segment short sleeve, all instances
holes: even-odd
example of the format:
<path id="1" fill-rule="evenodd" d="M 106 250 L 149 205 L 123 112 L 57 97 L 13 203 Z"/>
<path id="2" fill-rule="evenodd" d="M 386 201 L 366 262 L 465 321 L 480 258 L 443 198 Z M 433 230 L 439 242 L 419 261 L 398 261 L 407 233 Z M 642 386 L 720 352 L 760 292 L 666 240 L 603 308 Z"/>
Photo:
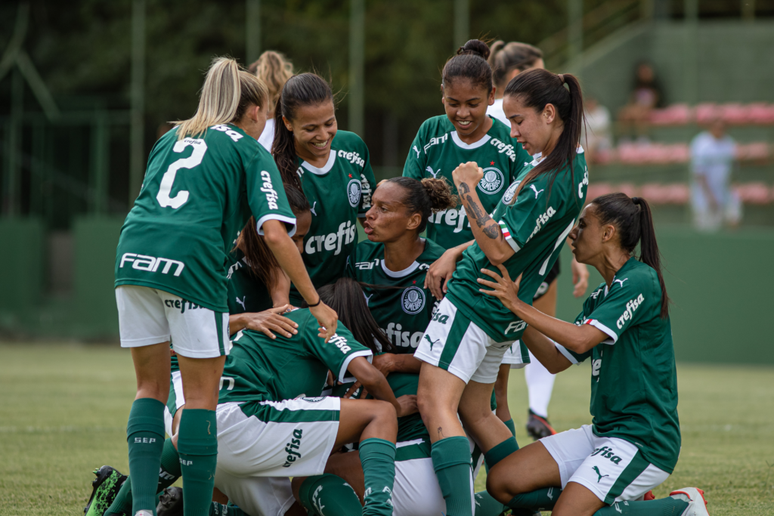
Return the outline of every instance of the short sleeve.
<path id="1" fill-rule="evenodd" d="M 557 343 L 554 343 L 557 350 L 574 365 L 578 365 L 584 361 L 588 358 L 592 356 L 592 350 L 586 351 L 585 353 L 579 354 L 572 351 Z"/>
<path id="2" fill-rule="evenodd" d="M 522 188 L 518 197 L 512 205 L 506 205 L 502 214 L 497 220 L 504 238 L 517 254 L 526 244 L 545 224 L 557 211 L 555 207 L 546 204 L 546 192 L 533 182 Z"/>
<path id="3" fill-rule="evenodd" d="M 370 154 L 366 146 L 363 144 L 365 164 L 361 173 L 361 201 L 358 213 L 358 217 L 365 217 L 366 212 L 371 208 L 372 199 L 372 195 L 376 187 L 376 182 L 370 161 Z"/>
<path id="4" fill-rule="evenodd" d="M 327 343 L 321 338 L 316 335 L 316 328 L 314 324 L 309 325 L 315 333 L 310 346 L 311 352 L 335 374 L 337 381 L 344 383 L 355 380 L 346 376 L 347 369 L 352 360 L 358 357 L 364 357 L 370 360 L 373 354 L 371 350 L 367 348 L 357 341 L 351 333 L 339 322 L 336 335 L 335 333 Z"/>
<path id="5" fill-rule="evenodd" d="M 581 323 L 592 325 L 610 337 L 602 343 L 607 344 L 614 344 L 627 329 L 636 324 L 651 313 L 654 303 L 661 303 L 660 297 L 656 299 L 655 293 L 641 278 L 633 277 L 615 278 L 607 294 L 585 318 Z"/>
<path id="6" fill-rule="evenodd" d="M 263 224 L 268 220 L 278 220 L 285 223 L 290 236 L 294 235 L 296 228 L 296 220 L 288 202 L 279 172 L 269 154 L 262 149 L 260 153 L 251 161 L 246 172 L 246 180 L 248 203 L 251 211 L 257 222 L 257 230 L 259 235 L 263 235 Z"/>
<path id="7" fill-rule="evenodd" d="M 419 180 L 423 179 L 426 165 L 426 155 L 423 150 L 423 136 L 425 125 L 424 123 L 418 131 L 412 144 L 405 162 L 403 172 L 403 177 L 410 177 Z"/>

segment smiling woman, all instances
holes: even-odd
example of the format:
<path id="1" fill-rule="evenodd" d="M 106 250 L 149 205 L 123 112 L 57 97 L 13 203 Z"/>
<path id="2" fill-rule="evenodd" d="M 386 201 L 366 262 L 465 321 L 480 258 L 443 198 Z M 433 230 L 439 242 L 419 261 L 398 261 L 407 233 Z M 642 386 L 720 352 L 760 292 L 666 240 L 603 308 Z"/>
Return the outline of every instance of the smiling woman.
<path id="1" fill-rule="evenodd" d="M 364 217 L 371 204 L 371 195 L 376 186 L 367 147 L 360 137 L 351 132 L 338 130 L 333 95 L 330 87 L 324 79 L 311 72 L 292 76 L 283 88 L 275 113 L 276 131 L 273 147 L 275 160 L 285 183 L 293 185 L 302 190 L 311 205 L 312 221 L 309 232 L 305 238 L 303 259 L 313 283 L 319 287 L 332 283 L 344 275 L 347 261 L 357 242 L 357 219 Z M 302 302 L 301 297 L 293 285 L 290 295 L 291 304 L 298 305 Z"/>

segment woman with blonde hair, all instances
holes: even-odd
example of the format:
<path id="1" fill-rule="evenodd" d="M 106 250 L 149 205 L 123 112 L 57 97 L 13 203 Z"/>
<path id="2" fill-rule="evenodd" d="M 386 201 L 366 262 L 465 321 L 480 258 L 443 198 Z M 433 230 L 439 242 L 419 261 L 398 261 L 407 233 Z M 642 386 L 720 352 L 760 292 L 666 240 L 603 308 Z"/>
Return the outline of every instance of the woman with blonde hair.
<path id="1" fill-rule="evenodd" d="M 271 153 L 275 130 L 274 117 L 275 107 L 285 84 L 293 75 L 293 65 L 283 54 L 271 50 L 267 50 L 261 54 L 258 60 L 251 64 L 248 70 L 264 82 L 268 90 L 269 97 L 266 126 L 257 141 Z"/>
<path id="2" fill-rule="evenodd" d="M 208 514 L 217 457 L 217 434 L 215 413 L 220 378 L 229 349 L 226 263 L 228 251 L 251 213 L 255 217 L 257 230 L 297 288 L 321 327 L 319 333 L 329 339 L 336 331 L 337 315 L 321 301 L 310 280 L 298 250 L 289 235 L 295 231 L 296 220 L 286 198 L 279 173 L 270 155 L 255 141 L 264 129 L 269 96 L 264 84 L 229 58 L 216 58 L 208 70 L 196 114 L 163 136 L 151 151 L 143 187 L 122 228 L 117 250 L 115 277 L 121 346 L 131 348 L 137 379 L 137 393 L 128 421 L 129 468 L 133 481 L 133 516 L 151 516 L 154 510 L 160 458 L 164 441 L 164 405 L 169 394 L 170 364 L 170 341 L 178 357 L 186 403 L 181 419 L 176 443 L 183 473 L 185 515 Z"/>

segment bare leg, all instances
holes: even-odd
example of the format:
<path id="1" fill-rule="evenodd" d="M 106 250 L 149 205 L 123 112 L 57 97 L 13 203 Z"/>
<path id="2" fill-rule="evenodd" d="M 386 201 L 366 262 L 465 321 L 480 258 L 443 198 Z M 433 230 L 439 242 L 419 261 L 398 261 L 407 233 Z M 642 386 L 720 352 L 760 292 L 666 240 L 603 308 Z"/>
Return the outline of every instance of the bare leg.
<path id="1" fill-rule="evenodd" d="M 417 399 L 420 413 L 429 433 L 431 442 L 434 443 L 439 440 L 455 436 L 465 437 L 466 434 L 457 416 L 458 408 L 462 394 L 466 386 L 464 381 L 447 371 L 427 363 L 423 362 L 421 368 L 417 395 Z M 489 399 L 484 403 L 489 407 Z"/>

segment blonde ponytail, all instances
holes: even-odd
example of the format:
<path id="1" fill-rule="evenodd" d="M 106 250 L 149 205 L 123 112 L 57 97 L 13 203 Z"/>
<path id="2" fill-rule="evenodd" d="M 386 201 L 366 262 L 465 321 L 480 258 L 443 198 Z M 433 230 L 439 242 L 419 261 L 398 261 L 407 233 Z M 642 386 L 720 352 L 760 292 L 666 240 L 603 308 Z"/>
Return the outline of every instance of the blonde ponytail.
<path id="1" fill-rule="evenodd" d="M 239 121 L 250 104 L 266 107 L 268 98 L 267 88 L 258 78 L 240 69 L 235 60 L 223 57 L 214 59 L 206 75 L 205 81 L 201 91 L 198 108 L 194 116 L 187 120 L 174 122 L 178 127 L 178 140 L 182 139 L 188 136 L 201 136 L 211 126 Z"/>
<path id="2" fill-rule="evenodd" d="M 293 75 L 293 65 L 283 54 L 273 51 L 267 49 L 248 69 L 249 72 L 253 73 L 266 84 L 269 96 L 269 115 L 273 117 L 273 112 L 282 90 L 285 84 Z"/>

